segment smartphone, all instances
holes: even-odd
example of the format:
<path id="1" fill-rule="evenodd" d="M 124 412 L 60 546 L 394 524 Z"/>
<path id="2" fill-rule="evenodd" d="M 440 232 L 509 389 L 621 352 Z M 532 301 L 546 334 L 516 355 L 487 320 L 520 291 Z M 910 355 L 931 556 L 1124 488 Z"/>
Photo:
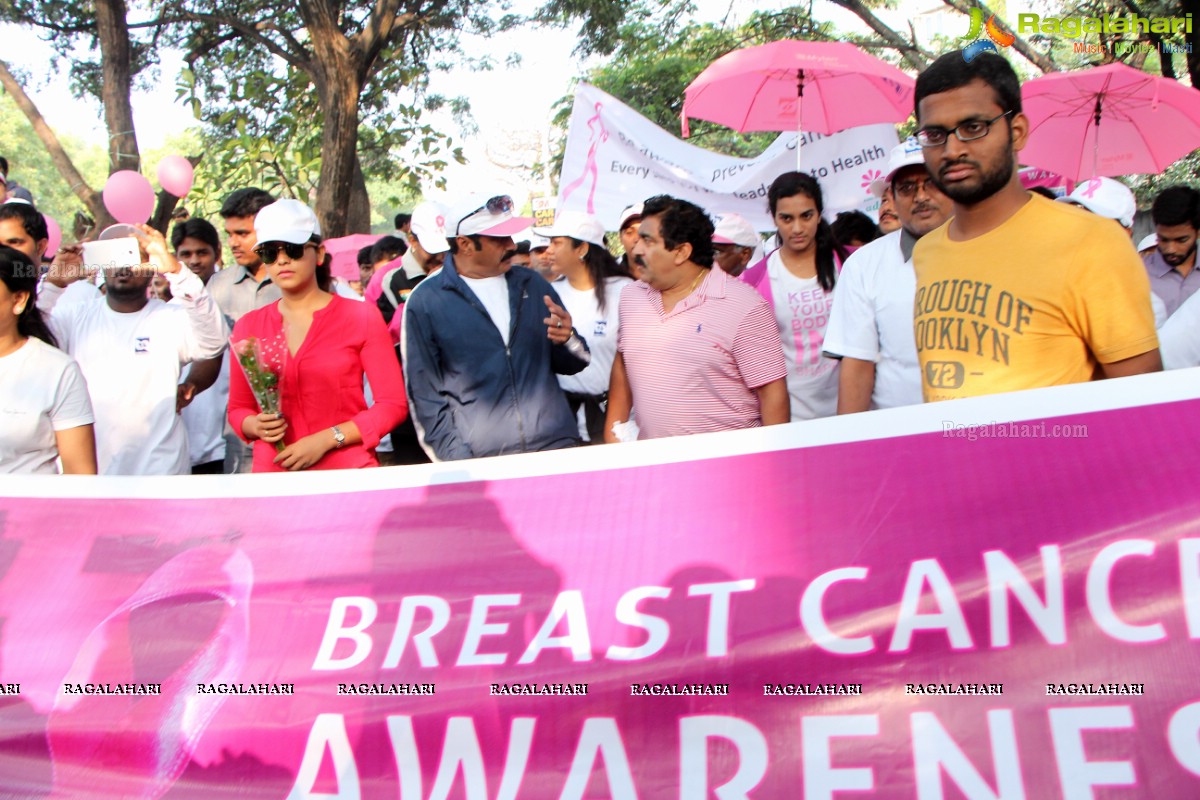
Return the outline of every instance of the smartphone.
<path id="1" fill-rule="evenodd" d="M 137 239 L 132 236 L 106 240 L 86 242 L 82 244 L 84 269 L 89 271 L 109 269 L 113 270 L 128 267 L 139 267 L 142 263 Z"/>

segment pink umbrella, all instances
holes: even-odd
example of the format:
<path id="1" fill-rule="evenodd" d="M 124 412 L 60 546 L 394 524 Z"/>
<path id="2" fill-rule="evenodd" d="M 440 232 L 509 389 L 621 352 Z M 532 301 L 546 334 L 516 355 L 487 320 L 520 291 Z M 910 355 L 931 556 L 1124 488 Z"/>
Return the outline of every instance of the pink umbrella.
<path id="1" fill-rule="evenodd" d="M 360 275 L 357 264 L 357 253 L 362 248 L 373 244 L 383 237 L 381 235 L 361 234 L 353 234 L 347 236 L 325 240 L 324 244 L 332 259 L 331 271 L 333 276 L 349 281 L 356 281 L 360 279 Z"/>
<path id="2" fill-rule="evenodd" d="M 686 89 L 682 117 L 683 136 L 689 136 L 688 117 L 703 119 L 741 131 L 813 131 L 825 134 L 863 125 L 906 120 L 913 110 L 915 82 L 898 69 L 847 43 L 785 40 L 729 52 L 708 66 Z M 797 144 L 797 161 L 800 165 L 801 136 Z"/>
<path id="3" fill-rule="evenodd" d="M 1151 75 L 1119 63 L 1079 71 L 1048 74 L 1023 84 L 1022 95 L 1024 111 L 1032 125 L 1029 141 L 1020 154 L 1020 162 L 1061 173 L 1078 181 L 1097 176 L 1159 173 L 1175 161 L 1200 146 L 1200 92 L 1169 79 Z"/>

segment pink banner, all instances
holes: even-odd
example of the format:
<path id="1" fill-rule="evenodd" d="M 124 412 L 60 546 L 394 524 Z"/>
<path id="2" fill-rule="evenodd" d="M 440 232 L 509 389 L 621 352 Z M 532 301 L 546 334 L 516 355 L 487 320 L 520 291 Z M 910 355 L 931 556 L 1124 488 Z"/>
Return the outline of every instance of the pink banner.
<path id="1" fill-rule="evenodd" d="M 782 429 L 452 465 L 319 475 L 145 480 L 13 479 L 0 500 L 0 797 L 125 798 L 842 798 L 868 791 L 881 798 L 1178 798 L 1200 796 L 1200 532 L 1200 500 L 1190 488 L 1200 433 L 1194 374 L 1182 373 L 786 426 Z M 1117 395 L 1162 401 L 1129 407 Z"/>

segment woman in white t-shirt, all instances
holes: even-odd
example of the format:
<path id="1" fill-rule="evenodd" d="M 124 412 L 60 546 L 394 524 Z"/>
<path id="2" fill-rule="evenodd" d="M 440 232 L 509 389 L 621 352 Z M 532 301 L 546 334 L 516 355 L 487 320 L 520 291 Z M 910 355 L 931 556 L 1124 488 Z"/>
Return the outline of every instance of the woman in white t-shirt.
<path id="1" fill-rule="evenodd" d="M 36 305 L 37 268 L 25 253 L 0 245 L 0 419 L 0 473 L 57 473 L 56 458 L 61 458 L 63 472 L 69 474 L 97 474 L 97 464 L 93 425 L 94 419 L 85 381 L 76 362 L 59 348 Z"/>
<path id="2" fill-rule="evenodd" d="M 577 331 L 587 342 L 591 355 L 589 367 L 574 375 L 558 375 L 558 381 L 579 421 L 580 436 L 585 442 L 602 443 L 609 381 L 616 352 L 620 292 L 632 281 L 606 247 L 604 226 L 594 217 L 580 212 L 565 211 L 557 216 L 552 227 L 534 231 L 550 240 L 547 252 L 552 271 L 562 277 L 553 284 Z"/>
<path id="3" fill-rule="evenodd" d="M 819 183 L 810 174 L 789 172 L 779 176 L 768 189 L 768 206 L 777 230 L 780 247 L 740 276 L 742 280 L 756 287 L 773 309 L 779 330 L 788 372 L 787 380 L 792 421 L 832 416 L 836 414 L 839 362 L 823 355 L 823 344 L 833 302 L 833 291 L 846 252 L 834 239 L 829 223 L 822 218 L 823 200 Z"/>

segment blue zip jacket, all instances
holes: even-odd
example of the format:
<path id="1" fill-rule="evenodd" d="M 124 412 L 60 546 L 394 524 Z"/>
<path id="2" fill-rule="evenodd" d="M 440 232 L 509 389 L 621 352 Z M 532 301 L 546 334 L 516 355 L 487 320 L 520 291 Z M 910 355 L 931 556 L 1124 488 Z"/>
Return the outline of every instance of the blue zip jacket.
<path id="1" fill-rule="evenodd" d="M 484 306 L 457 273 L 452 257 L 448 255 L 441 271 L 426 279 L 411 293 L 403 309 L 403 361 L 411 413 L 424 443 L 438 461 L 557 449 L 579 444 L 578 426 L 555 376 L 579 373 L 589 364 L 585 341 L 580 358 L 564 345 L 555 345 L 547 338 L 545 295 L 561 306 L 561 299 L 546 280 L 529 268 L 513 267 L 506 273 L 511 318 L 508 348 Z"/>

